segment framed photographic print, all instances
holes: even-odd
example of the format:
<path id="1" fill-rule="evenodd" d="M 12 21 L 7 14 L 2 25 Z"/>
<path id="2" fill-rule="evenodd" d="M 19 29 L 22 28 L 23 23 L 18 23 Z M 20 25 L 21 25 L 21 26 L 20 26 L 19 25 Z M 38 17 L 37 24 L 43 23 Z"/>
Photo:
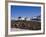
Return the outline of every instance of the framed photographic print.
<path id="1" fill-rule="evenodd" d="M 44 22 L 44 3 L 35 3 L 23 2 L 8 2 L 8 35 L 21 35 L 25 34 L 23 35 L 30 34 L 38 34 L 41 33 L 39 34 L 44 33 L 44 25 L 45 27 Z"/>

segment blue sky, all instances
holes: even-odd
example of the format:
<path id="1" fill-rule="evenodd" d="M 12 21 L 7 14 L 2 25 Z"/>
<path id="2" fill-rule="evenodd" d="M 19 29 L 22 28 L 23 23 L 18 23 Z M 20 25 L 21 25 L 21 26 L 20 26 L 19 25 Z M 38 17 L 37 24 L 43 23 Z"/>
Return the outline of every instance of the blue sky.
<path id="1" fill-rule="evenodd" d="M 37 16 L 41 14 L 41 7 L 29 6 L 20 6 L 12 5 L 11 8 L 11 17 L 17 17 L 22 16 L 20 17 L 24 16 L 23 17 L 25 16 L 30 17 Z"/>

